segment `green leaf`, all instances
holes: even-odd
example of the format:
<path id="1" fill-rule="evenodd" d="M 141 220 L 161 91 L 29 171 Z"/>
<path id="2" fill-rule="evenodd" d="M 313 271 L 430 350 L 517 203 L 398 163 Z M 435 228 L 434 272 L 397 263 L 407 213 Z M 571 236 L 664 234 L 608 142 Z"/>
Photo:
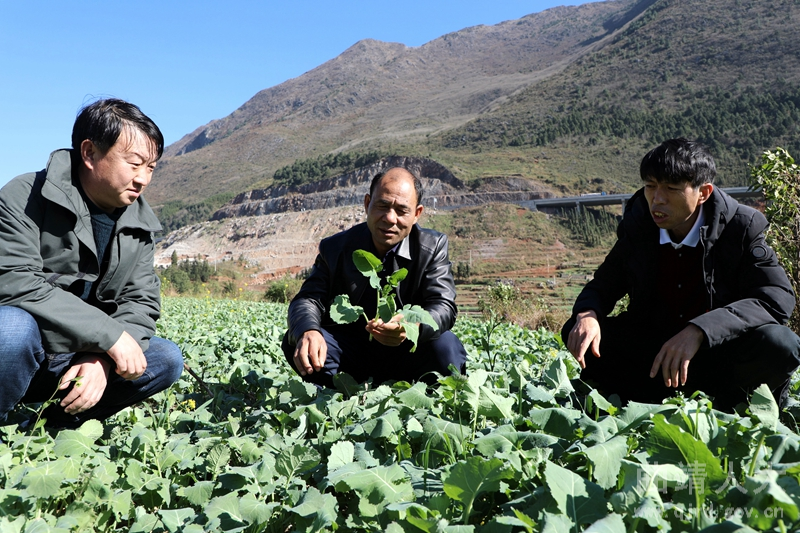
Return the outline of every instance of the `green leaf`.
<path id="1" fill-rule="evenodd" d="M 514 413 L 513 409 L 516 401 L 513 397 L 500 394 L 482 384 L 479 388 L 480 393 L 479 398 L 479 407 L 478 414 L 493 419 L 509 419 L 513 417 Z"/>
<path id="2" fill-rule="evenodd" d="M 322 494 L 316 487 L 310 487 L 305 493 L 299 503 L 294 507 L 288 510 L 304 518 L 311 519 L 313 526 L 313 531 L 327 530 L 336 520 L 337 516 L 337 501 L 336 497 L 330 494 Z"/>
<path id="3" fill-rule="evenodd" d="M 235 491 L 226 495 L 215 498 L 206 505 L 203 511 L 206 516 L 212 521 L 212 526 L 217 524 L 222 531 L 237 530 L 248 525 L 241 512 L 239 506 L 239 496 Z"/>
<path id="4" fill-rule="evenodd" d="M 369 279 L 370 286 L 376 290 L 380 290 L 380 278 L 377 274 L 383 269 L 383 263 L 374 255 L 364 250 L 355 250 L 353 253 L 353 260 L 356 267 L 362 274 Z"/>
<path id="5" fill-rule="evenodd" d="M 422 409 L 429 410 L 433 408 L 436 402 L 433 398 L 427 395 L 426 391 L 427 385 L 422 382 L 417 382 L 410 388 L 401 392 L 396 395 L 397 400 L 403 405 L 412 409 Z"/>
<path id="6" fill-rule="evenodd" d="M 94 439 L 89 437 L 82 433 L 76 430 L 63 430 L 57 436 L 55 440 L 54 451 L 58 456 L 75 456 L 93 454 L 93 449 Z"/>
<path id="7" fill-rule="evenodd" d="M 362 274 L 366 274 L 370 272 L 380 272 L 383 267 L 383 262 L 373 254 L 365 250 L 359 249 L 353 252 L 353 261 L 356 267 Z"/>
<path id="8" fill-rule="evenodd" d="M 385 322 L 389 322 L 395 316 L 397 309 L 394 296 L 387 293 L 392 289 L 387 285 L 384 289 L 390 289 L 385 292 L 388 294 L 381 298 L 377 310 L 379 319 Z"/>
<path id="9" fill-rule="evenodd" d="M 606 516 L 607 512 L 606 508 L 607 502 L 601 487 L 554 463 L 547 461 L 545 468 L 545 478 L 550 494 L 556 502 L 559 511 L 564 514 L 578 526 L 591 523 Z"/>
<path id="10" fill-rule="evenodd" d="M 438 325 L 428 311 L 418 305 L 413 305 L 407 304 L 398 312 L 403 315 L 403 321 L 406 322 L 420 323 L 425 324 L 431 327 L 435 330 L 438 330 Z"/>
<path id="11" fill-rule="evenodd" d="M 570 532 L 575 524 L 569 517 L 563 514 L 557 514 L 546 512 L 543 513 L 544 517 L 544 525 L 542 529 L 542 533 L 563 533 Z"/>
<path id="12" fill-rule="evenodd" d="M 625 525 L 623 521 L 623 517 L 613 513 L 595 522 L 583 532 L 586 533 L 626 533 Z"/>
<path id="13" fill-rule="evenodd" d="M 158 511 L 158 514 L 163 524 L 169 532 L 175 532 L 182 531 L 185 524 L 193 519 L 197 514 L 193 508 L 183 508 L 179 509 L 163 509 Z"/>
<path id="14" fill-rule="evenodd" d="M 755 417 L 766 427 L 773 431 L 776 430 L 779 420 L 779 408 L 770 389 L 766 384 L 761 384 L 753 393 L 751 397 L 749 409 L 751 414 Z"/>
<path id="15" fill-rule="evenodd" d="M 289 448 L 283 449 L 277 458 L 275 468 L 278 473 L 290 479 L 302 472 L 310 469 L 318 465 L 320 461 L 319 453 L 311 447 L 307 447 L 300 444 L 295 444 Z"/>
<path id="16" fill-rule="evenodd" d="M 565 397 L 574 392 L 567 369 L 562 358 L 559 357 L 554 359 L 545 372 L 543 376 L 546 383 L 553 389 L 552 393 L 559 398 Z"/>
<path id="17" fill-rule="evenodd" d="M 391 287 L 395 287 L 402 281 L 407 277 L 408 271 L 406 268 L 401 268 L 396 271 L 389 276 L 386 280 L 387 284 Z"/>
<path id="18" fill-rule="evenodd" d="M 748 520 L 749 525 L 753 526 L 760 530 L 765 530 L 772 528 L 777 509 L 781 510 L 780 515 L 792 522 L 796 522 L 800 514 L 797 504 L 778 482 L 779 473 L 774 470 L 766 470 L 746 478 L 744 486 L 748 494 L 752 497 L 750 504 L 756 511 Z M 796 488 L 798 482 L 792 480 Z"/>
<path id="19" fill-rule="evenodd" d="M 354 447 L 351 441 L 341 441 L 332 445 L 327 462 L 327 467 L 329 472 L 335 470 L 340 467 L 353 462 L 354 458 Z"/>
<path id="20" fill-rule="evenodd" d="M 273 509 L 281 505 L 276 502 L 265 503 L 251 493 L 247 493 L 239 500 L 239 510 L 242 518 L 252 525 L 263 525 L 267 523 L 273 514 Z"/>
<path id="21" fill-rule="evenodd" d="M 77 430 L 80 433 L 93 440 L 93 442 L 103 436 L 104 430 L 103 425 L 99 420 L 91 419 L 84 422 Z"/>
<path id="22" fill-rule="evenodd" d="M 379 416 L 365 421 L 362 426 L 367 434 L 373 439 L 383 439 L 392 437 L 402 430 L 403 424 L 396 409 L 389 409 Z"/>
<path id="23" fill-rule="evenodd" d="M 49 498 L 54 496 L 59 493 L 62 482 L 65 476 L 53 463 L 47 462 L 42 462 L 38 466 L 27 468 L 20 484 L 28 494 L 37 498 Z"/>
<path id="24" fill-rule="evenodd" d="M 688 474 L 675 464 L 644 464 L 623 460 L 622 467 L 624 474 L 624 485 L 622 490 L 612 495 L 610 500 L 615 511 L 622 513 L 634 513 L 649 501 L 653 502 L 663 511 L 663 504 L 660 491 L 686 484 L 689 478 Z"/>
<path id="25" fill-rule="evenodd" d="M 416 323 L 412 322 L 407 322 L 404 320 L 399 324 L 404 328 L 406 335 L 407 340 L 409 340 L 413 345 L 409 351 L 413 353 L 416 349 L 418 343 L 419 335 L 419 327 Z"/>
<path id="26" fill-rule="evenodd" d="M 200 481 L 178 490 L 178 495 L 182 496 L 193 505 L 200 506 L 205 504 L 210 500 L 214 486 L 214 481 Z"/>
<path id="27" fill-rule="evenodd" d="M 594 478 L 601 487 L 605 489 L 609 489 L 616 485 L 617 479 L 621 466 L 622 459 L 627 455 L 628 449 L 626 438 L 618 436 L 606 442 L 598 444 L 586 449 L 585 452 L 589 460 L 594 465 L 593 474 Z"/>
<path id="28" fill-rule="evenodd" d="M 491 459 L 487 460 L 481 457 L 473 456 L 464 461 L 460 461 L 451 467 L 449 471 L 443 478 L 443 487 L 446 494 L 463 505 L 465 517 L 463 523 L 468 522 L 475 500 L 480 493 L 497 491 L 501 480 L 514 478 L 514 471 L 499 459 Z"/>
<path id="29" fill-rule="evenodd" d="M 352 305 L 348 295 L 343 294 L 335 297 L 334 301 L 330 308 L 329 312 L 332 320 L 339 324 L 347 324 L 357 321 L 364 313 L 363 307 Z"/>
<path id="30" fill-rule="evenodd" d="M 356 471 L 339 480 L 336 486 L 336 490 L 343 491 L 346 487 L 355 491 L 359 494 L 358 508 L 363 516 L 374 517 L 381 513 L 384 507 L 390 503 L 415 500 L 413 489 L 404 470 L 397 464 L 386 466 L 380 466 L 373 468 Z"/>
<path id="31" fill-rule="evenodd" d="M 662 413 L 654 416 L 654 426 L 646 442 L 646 448 L 651 453 L 653 461 L 678 465 L 687 468 L 690 474 L 690 479 L 694 490 L 703 495 L 709 494 L 713 487 L 723 483 L 727 477 L 723 471 L 719 459 L 713 455 L 705 443 L 697 439 L 679 427 L 668 423 Z"/>
<path id="32" fill-rule="evenodd" d="M 593 389 L 589 394 L 589 398 L 591 398 L 595 405 L 601 410 L 612 415 L 616 414 L 618 408 L 605 398 L 597 389 Z"/>
<path id="33" fill-rule="evenodd" d="M 583 414 L 579 411 L 574 409 L 558 408 L 535 408 L 530 411 L 528 416 L 532 424 L 536 427 L 541 429 L 546 433 L 559 437 L 571 440 L 574 436 L 574 432 L 578 421 Z"/>

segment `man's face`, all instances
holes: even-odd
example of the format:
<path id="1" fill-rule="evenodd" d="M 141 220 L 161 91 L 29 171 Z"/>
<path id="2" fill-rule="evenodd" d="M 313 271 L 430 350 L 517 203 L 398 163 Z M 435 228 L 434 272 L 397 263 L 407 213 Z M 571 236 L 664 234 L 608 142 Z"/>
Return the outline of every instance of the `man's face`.
<path id="1" fill-rule="evenodd" d="M 368 193 L 365 197 L 364 204 L 367 216 L 367 224 L 372 235 L 373 242 L 381 258 L 409 234 L 413 226 L 418 220 L 423 210 L 422 206 L 417 204 L 417 198 L 412 177 L 405 171 L 401 169 L 391 169 L 378 183 L 372 196 Z"/>
<path id="2" fill-rule="evenodd" d="M 699 208 L 710 196 L 713 189 L 713 184 L 703 184 L 696 188 L 692 187 L 688 181 L 677 184 L 659 182 L 653 178 L 645 179 L 644 192 L 653 219 L 658 227 L 669 231 L 673 240 L 681 240 L 689 233 L 699 214 Z"/>
<path id="3" fill-rule="evenodd" d="M 103 153 L 90 140 L 84 140 L 81 146 L 81 155 L 85 167 L 80 174 L 81 183 L 89 199 L 104 211 L 110 212 L 117 208 L 128 206 L 135 202 L 150 182 L 156 163 L 157 152 L 154 143 L 137 128 L 125 128 L 117 141 L 107 152 Z"/>

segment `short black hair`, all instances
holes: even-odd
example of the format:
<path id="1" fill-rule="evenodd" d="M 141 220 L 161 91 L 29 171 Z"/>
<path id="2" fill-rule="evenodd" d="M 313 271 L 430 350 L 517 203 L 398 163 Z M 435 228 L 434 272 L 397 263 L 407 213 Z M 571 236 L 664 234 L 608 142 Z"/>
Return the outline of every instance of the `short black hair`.
<path id="1" fill-rule="evenodd" d="M 706 146 L 696 141 L 690 141 L 682 137 L 665 141 L 645 155 L 640 165 L 640 177 L 644 181 L 652 178 L 659 182 L 676 184 L 688 181 L 692 187 L 696 188 L 703 184 L 713 183 L 716 173 L 716 169 L 714 160 Z"/>
<path id="2" fill-rule="evenodd" d="M 372 197 L 375 189 L 382 178 L 391 170 L 395 168 L 400 168 L 408 172 L 412 177 L 417 199 L 417 205 L 421 205 L 424 191 L 420 180 L 415 171 L 408 168 L 402 167 L 393 167 L 382 172 L 377 173 L 371 181 L 369 192 L 371 198 Z"/>
<path id="3" fill-rule="evenodd" d="M 140 131 L 154 143 L 157 151 L 157 160 L 162 156 L 164 147 L 164 139 L 159 127 L 135 105 L 119 99 L 112 98 L 99 100 L 84 107 L 80 110 L 74 124 L 72 134 L 72 148 L 76 153 L 80 151 L 81 143 L 85 140 L 90 140 L 101 152 L 105 153 L 115 144 L 126 127 L 131 127 Z"/>

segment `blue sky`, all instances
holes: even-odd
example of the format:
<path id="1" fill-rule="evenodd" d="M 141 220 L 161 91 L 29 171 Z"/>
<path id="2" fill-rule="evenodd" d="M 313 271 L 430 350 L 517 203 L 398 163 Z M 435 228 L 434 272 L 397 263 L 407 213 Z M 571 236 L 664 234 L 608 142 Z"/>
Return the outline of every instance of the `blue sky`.
<path id="1" fill-rule="evenodd" d="M 114 96 L 134 102 L 160 126 L 168 144 L 214 119 L 228 115 L 261 90 L 298 76 L 333 58 L 361 39 L 369 38 L 418 46 L 452 31 L 480 24 L 490 25 L 556 6 L 581 4 L 587 1 L 531 0 L 407 0 L 403 2 L 357 1 L 289 1 L 199 0 L 192 1 L 142 0 L 136 2 L 43 0 L 39 1 L 0 0 L 0 156 L 3 162 L 0 186 L 19 173 L 43 169 L 51 150 L 69 146 L 72 124 L 79 107 L 100 97 Z"/>

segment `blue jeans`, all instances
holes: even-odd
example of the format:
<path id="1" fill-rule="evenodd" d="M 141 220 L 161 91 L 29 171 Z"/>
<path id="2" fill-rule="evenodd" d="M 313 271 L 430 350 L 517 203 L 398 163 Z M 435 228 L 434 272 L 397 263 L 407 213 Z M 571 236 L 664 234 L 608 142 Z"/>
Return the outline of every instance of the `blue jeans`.
<path id="1" fill-rule="evenodd" d="M 385 346 L 374 340 L 369 341 L 369 334 L 362 328 L 354 328 L 350 325 L 331 325 L 320 330 L 327 344 L 327 356 L 322 370 L 303 377 L 305 381 L 331 388 L 333 387 L 333 376 L 340 372 L 345 372 L 361 383 L 372 377 L 375 385 L 389 380 L 422 381 L 428 384 L 434 384 L 437 379 L 433 372 L 446 376 L 450 375 L 449 365 L 455 366 L 462 375 L 466 373 L 467 354 L 460 340 L 450 331 L 445 331 L 439 337 L 419 345 L 414 353 L 410 352 L 411 343 L 407 341 L 396 347 Z M 288 333 L 284 337 L 282 348 L 289 365 L 297 372 L 293 360 L 295 346 L 288 343 Z"/>
<path id="2" fill-rule="evenodd" d="M 3 370 L 3 380 L 0 386 L 0 424 L 6 419 L 8 413 L 19 403 L 45 401 L 51 397 L 58 387 L 60 379 L 76 359 L 85 354 L 79 353 L 48 354 L 44 350 L 38 326 L 34 318 L 27 312 L 14 307 L 0 306 L 0 366 Z M 103 397 L 95 406 L 77 415 L 69 415 L 56 403 L 47 408 L 43 417 L 47 419 L 47 426 L 72 428 L 77 427 L 88 419 L 104 420 L 121 410 L 145 399 L 167 388 L 180 377 L 183 367 L 183 358 L 179 348 L 173 342 L 153 336 L 146 352 L 147 367 L 144 374 L 135 380 L 129 381 L 117 375 L 112 368 Z M 64 398 L 71 388 L 58 392 L 56 398 Z"/>

